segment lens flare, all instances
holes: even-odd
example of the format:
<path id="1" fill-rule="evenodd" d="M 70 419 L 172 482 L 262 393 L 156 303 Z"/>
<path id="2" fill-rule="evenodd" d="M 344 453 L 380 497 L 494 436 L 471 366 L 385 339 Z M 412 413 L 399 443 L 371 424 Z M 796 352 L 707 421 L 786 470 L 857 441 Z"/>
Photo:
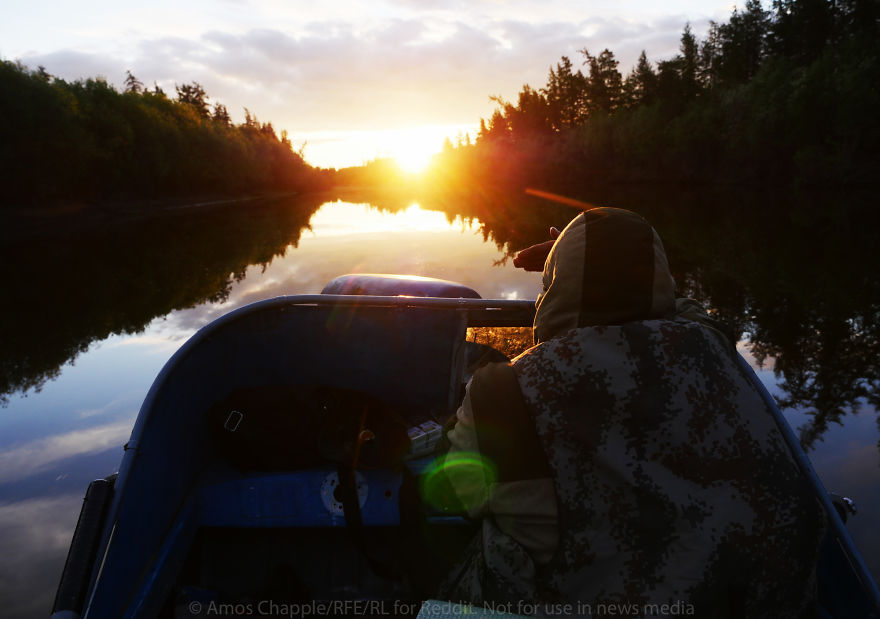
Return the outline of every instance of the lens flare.
<path id="1" fill-rule="evenodd" d="M 462 500 L 453 489 L 452 482 L 460 487 L 471 486 L 478 484 L 488 487 L 497 480 L 497 470 L 493 463 L 482 454 L 471 452 L 455 452 L 437 458 L 425 471 L 420 482 L 420 492 L 423 501 L 436 508 L 446 511 L 459 511 L 470 506 L 463 504 Z"/>

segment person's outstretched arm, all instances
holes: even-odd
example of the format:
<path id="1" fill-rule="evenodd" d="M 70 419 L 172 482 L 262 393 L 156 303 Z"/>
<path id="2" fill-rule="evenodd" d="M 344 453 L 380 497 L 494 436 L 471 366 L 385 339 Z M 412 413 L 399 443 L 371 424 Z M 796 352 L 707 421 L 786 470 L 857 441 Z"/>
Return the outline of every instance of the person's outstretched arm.
<path id="1" fill-rule="evenodd" d="M 543 271 L 544 265 L 556 238 L 560 235 L 560 231 L 554 227 L 550 227 L 550 236 L 551 240 L 536 244 L 524 249 L 517 254 L 513 261 L 514 266 L 518 268 L 522 268 L 527 271 L 534 271 L 538 272 Z"/>

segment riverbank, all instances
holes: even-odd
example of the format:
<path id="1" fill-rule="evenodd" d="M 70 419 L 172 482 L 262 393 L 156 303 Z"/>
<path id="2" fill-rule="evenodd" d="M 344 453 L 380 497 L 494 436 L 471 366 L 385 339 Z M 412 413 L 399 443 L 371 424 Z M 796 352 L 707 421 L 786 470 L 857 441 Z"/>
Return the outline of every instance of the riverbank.
<path id="1" fill-rule="evenodd" d="M 229 197 L 231 196 L 205 195 L 196 197 L 158 200 L 139 200 L 91 203 L 80 201 L 61 202 L 41 207 L 0 210 L 0 248 L 23 245 L 38 239 L 43 242 L 59 239 L 69 239 L 80 234 L 97 232 L 104 228 L 128 225 L 143 221 L 171 217 L 176 215 L 240 205 L 287 199 L 297 196 L 300 192 L 279 192 L 275 193 Z"/>

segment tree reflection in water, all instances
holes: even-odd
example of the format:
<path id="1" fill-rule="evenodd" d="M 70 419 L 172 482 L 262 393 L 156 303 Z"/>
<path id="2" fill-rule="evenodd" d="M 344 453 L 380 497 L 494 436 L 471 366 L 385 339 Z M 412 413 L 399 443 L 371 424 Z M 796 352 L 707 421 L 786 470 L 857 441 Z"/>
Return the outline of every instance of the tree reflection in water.
<path id="1" fill-rule="evenodd" d="M 205 302 L 224 301 L 233 282 L 241 280 L 248 265 L 265 265 L 297 243 L 310 218 L 326 197 L 314 196 L 289 200 L 270 200 L 167 211 L 160 215 L 131 215 L 115 222 L 78 220 L 76 215 L 58 217 L 57 221 L 45 222 L 37 233 L 0 240 L 0 275 L 7 293 L 0 322 L 0 404 L 13 393 L 37 389 L 58 375 L 61 367 L 89 348 L 90 344 L 114 334 L 141 332 L 155 317 Z"/>
<path id="2" fill-rule="evenodd" d="M 680 295 L 698 298 L 739 339 L 747 340 L 758 363 L 772 363 L 783 394 L 780 405 L 807 411 L 809 422 L 799 429 L 802 443 L 808 449 L 847 414 L 865 405 L 880 407 L 880 277 L 876 274 L 880 229 L 869 196 L 785 196 L 725 191 L 683 192 L 664 187 L 657 189 L 604 189 L 572 196 L 594 204 L 632 209 L 644 215 L 658 230 L 666 246 Z M 207 209 L 96 227 L 74 238 L 57 236 L 48 243 L 30 237 L 3 246 L 2 277 L 9 295 L 0 332 L 0 395 L 38 388 L 93 342 L 113 334 L 139 332 L 155 317 L 208 301 L 222 301 L 250 264 L 265 264 L 297 243 L 312 214 L 330 197 L 325 195 Z M 400 211 L 417 200 L 423 209 L 444 211 L 449 219 L 479 220 L 484 241 L 495 243 L 507 259 L 526 246 L 546 239 L 550 225 L 562 228 L 578 211 L 523 193 L 436 188 L 429 193 L 377 192 L 332 196 L 371 204 L 382 211 Z M 16 267 L 26 255 L 26 267 Z"/>
<path id="3" fill-rule="evenodd" d="M 853 196 L 815 196 L 799 200 L 774 196 L 752 205 L 739 196 L 727 203 L 716 204 L 711 217 L 690 215 L 702 205 L 690 204 L 685 216 L 663 218 L 662 223 L 683 230 L 676 240 L 675 253 L 685 254 L 686 271 L 678 275 L 685 291 L 707 303 L 739 336 L 747 339 L 758 363 L 771 363 L 783 396 L 779 398 L 780 407 L 803 410 L 810 420 L 798 429 L 802 445 L 809 451 L 833 424 L 840 424 L 845 415 L 868 405 L 878 408 L 878 311 L 880 307 L 880 278 L 875 270 L 880 234 L 870 201 Z"/>
<path id="4" fill-rule="evenodd" d="M 622 189 L 618 187 L 577 196 L 590 203 L 631 209 L 645 216 L 658 230 L 665 244 L 680 295 L 699 299 L 736 339 L 745 341 L 759 364 L 771 363 L 783 396 L 779 398 L 780 407 L 803 410 L 810 420 L 798 429 L 802 445 L 809 451 L 833 424 L 840 424 L 844 416 L 867 405 L 880 410 L 880 276 L 875 269 L 880 255 L 880 217 L 874 212 L 872 196 L 812 194 L 774 195 L 730 191 L 681 192 L 662 187 L 655 191 Z M 549 224 L 562 228 L 576 213 L 573 209 L 546 204 L 528 196 L 487 198 L 483 193 L 478 200 L 447 199 L 441 203 L 422 203 L 429 208 L 457 208 L 452 204 L 468 203 L 473 209 L 466 212 L 483 223 L 484 236 L 505 247 L 509 256 L 530 244 L 545 240 Z"/>

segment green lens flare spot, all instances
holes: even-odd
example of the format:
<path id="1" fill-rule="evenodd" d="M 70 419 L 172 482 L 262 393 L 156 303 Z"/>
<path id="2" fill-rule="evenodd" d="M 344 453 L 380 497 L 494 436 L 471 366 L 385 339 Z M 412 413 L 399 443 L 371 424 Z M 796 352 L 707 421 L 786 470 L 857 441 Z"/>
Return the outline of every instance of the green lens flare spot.
<path id="1" fill-rule="evenodd" d="M 420 482 L 420 493 L 423 501 L 436 508 L 446 511 L 462 511 L 470 507 L 468 503 L 477 501 L 484 497 L 484 493 L 497 479 L 497 470 L 491 461 L 480 454 L 472 452 L 457 452 L 436 458 L 425 471 Z"/>

